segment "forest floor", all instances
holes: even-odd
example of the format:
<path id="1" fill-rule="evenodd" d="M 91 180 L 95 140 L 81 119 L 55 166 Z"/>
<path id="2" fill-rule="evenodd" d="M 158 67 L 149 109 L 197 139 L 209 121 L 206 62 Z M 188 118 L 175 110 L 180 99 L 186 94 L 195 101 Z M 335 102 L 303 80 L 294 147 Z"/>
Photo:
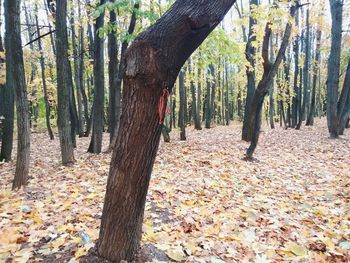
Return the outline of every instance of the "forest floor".
<path id="1" fill-rule="evenodd" d="M 146 205 L 141 261 L 166 262 L 174 261 L 219 263 L 226 262 L 350 262 L 350 131 L 340 139 L 329 139 L 325 121 L 317 120 L 315 127 L 302 127 L 301 131 L 264 128 L 253 163 L 243 160 L 247 144 L 241 141 L 240 125 L 225 127 L 218 126 L 209 130 L 196 131 L 191 127 L 187 128 L 187 141 L 179 141 L 177 129 L 171 134 L 172 142 L 167 144 L 162 142 L 155 164 Z M 85 138 L 78 139 L 78 147 L 75 153 L 77 161 L 72 167 L 61 167 L 58 140 L 50 141 L 45 134 L 33 134 L 30 182 L 26 189 L 13 194 L 10 189 L 16 163 L 0 164 L 0 262 L 77 262 L 93 245 L 97 238 L 110 159 L 110 154 L 93 155 L 86 153 L 89 140 Z"/>

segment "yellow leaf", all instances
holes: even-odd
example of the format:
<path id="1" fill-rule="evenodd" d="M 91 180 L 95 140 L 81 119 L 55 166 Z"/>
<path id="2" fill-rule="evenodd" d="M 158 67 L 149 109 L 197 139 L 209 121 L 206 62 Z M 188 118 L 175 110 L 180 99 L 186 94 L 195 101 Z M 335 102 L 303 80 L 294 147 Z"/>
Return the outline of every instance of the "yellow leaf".
<path id="1" fill-rule="evenodd" d="M 75 253 L 75 257 L 76 259 L 86 255 L 87 254 L 87 250 L 84 248 L 79 248 Z"/>
<path id="2" fill-rule="evenodd" d="M 180 261 L 184 260 L 184 256 L 185 256 L 183 251 L 181 247 L 176 247 L 178 248 L 169 249 L 166 253 L 168 257 L 177 262 L 182 262 Z"/>
<path id="3" fill-rule="evenodd" d="M 306 256 L 307 254 L 307 249 L 306 249 L 303 247 L 294 242 L 291 242 L 287 244 L 285 248 L 287 249 L 285 250 L 292 252 L 294 255 L 299 256 Z"/>

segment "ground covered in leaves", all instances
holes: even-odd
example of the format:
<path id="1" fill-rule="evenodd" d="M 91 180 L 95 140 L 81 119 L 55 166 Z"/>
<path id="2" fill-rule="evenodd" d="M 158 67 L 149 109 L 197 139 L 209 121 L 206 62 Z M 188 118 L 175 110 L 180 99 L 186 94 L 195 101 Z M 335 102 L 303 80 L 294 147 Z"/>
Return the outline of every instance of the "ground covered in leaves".
<path id="1" fill-rule="evenodd" d="M 240 140 L 240 126 L 218 127 L 209 130 L 195 131 L 191 128 L 187 129 L 187 141 L 178 141 L 178 131 L 171 133 L 172 143 L 161 143 L 153 173 L 146 206 L 142 244 L 141 261 L 166 262 L 176 261 L 221 263 L 226 262 L 349 262 L 350 256 L 350 134 L 336 140 L 329 139 L 325 122 L 318 120 L 316 127 L 303 127 L 302 131 L 264 128 L 253 163 L 243 160 L 246 144 Z M 16 193 L 10 191 L 15 164 L 0 164 L 0 262 L 78 262 L 93 245 L 97 238 L 110 158 L 109 154 L 93 155 L 86 153 L 89 140 L 85 138 L 78 140 L 78 148 L 75 154 L 77 161 L 72 167 L 61 167 L 60 162 L 58 140 L 50 141 L 45 134 L 33 134 L 30 182 L 26 189 Z"/>

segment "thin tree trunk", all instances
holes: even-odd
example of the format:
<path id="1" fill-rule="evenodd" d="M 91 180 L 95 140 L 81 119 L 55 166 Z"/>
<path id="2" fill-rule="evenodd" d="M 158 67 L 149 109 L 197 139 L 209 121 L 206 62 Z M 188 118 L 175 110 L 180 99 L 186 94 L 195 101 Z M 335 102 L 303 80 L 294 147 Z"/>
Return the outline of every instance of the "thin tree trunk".
<path id="1" fill-rule="evenodd" d="M 104 122 L 104 97 L 105 93 L 104 88 L 104 39 L 99 37 L 99 29 L 103 27 L 104 23 L 104 14 L 102 14 L 96 19 L 95 28 L 95 33 L 94 66 L 94 106 L 92 122 L 92 135 L 90 144 L 87 152 L 94 153 L 101 153 L 103 132 Z M 107 0 L 100 0 L 100 5 L 103 5 Z"/>
<path id="2" fill-rule="evenodd" d="M 122 44 L 121 51 L 121 55 L 120 62 L 118 68 L 115 84 L 113 82 L 115 92 L 114 97 L 115 110 L 114 115 L 115 120 L 113 128 L 114 129 L 112 138 L 110 139 L 110 143 L 108 151 L 112 150 L 115 146 L 119 129 L 120 121 L 121 107 L 122 109 L 121 100 L 121 94 L 122 80 L 124 72 L 124 66 L 125 54 L 128 47 L 128 43 L 125 39 Z M 130 22 L 128 30 L 128 34 L 131 35 L 133 34 L 135 29 L 137 16 L 136 17 L 136 12 L 139 8 L 139 3 L 135 3 Z"/>
<path id="3" fill-rule="evenodd" d="M 315 58 L 316 65 L 314 65 L 313 76 L 313 84 L 311 102 L 310 109 L 306 124 L 306 126 L 312 126 L 314 123 L 315 108 L 316 102 L 316 92 L 317 80 L 318 70 L 320 66 L 320 56 L 321 40 L 322 32 L 319 28 L 317 31 L 316 47 L 316 51 Z"/>
<path id="4" fill-rule="evenodd" d="M 246 53 L 245 51 L 246 58 L 250 65 L 246 68 L 247 82 L 247 93 L 245 105 L 243 125 L 242 134 L 242 140 L 246 141 L 250 141 L 249 131 L 249 127 L 250 109 L 252 105 L 252 102 L 256 86 L 255 73 L 255 66 L 256 48 L 254 47 L 254 43 L 256 40 L 256 35 L 254 32 L 254 28 L 257 23 L 257 21 L 251 13 L 249 20 L 249 28 L 248 39 L 246 47 Z M 250 12 L 252 12 L 254 6 L 258 6 L 258 0 L 250 0 Z"/>
<path id="5" fill-rule="evenodd" d="M 54 140 L 54 135 L 51 127 L 50 118 L 50 105 L 48 97 L 47 87 L 45 71 L 45 64 L 41 40 L 39 37 L 38 42 L 38 46 L 40 54 L 40 61 L 42 80 L 43 86 L 43 90 L 45 105 L 45 116 L 46 124 L 50 140 Z M 40 30 L 38 21 L 38 17 L 39 16 L 35 15 L 36 27 L 37 31 L 37 35 L 40 36 Z M 37 11 L 37 4 L 36 6 L 36 13 Z"/>
<path id="6" fill-rule="evenodd" d="M 247 158 L 251 159 L 252 157 L 258 142 L 261 122 L 261 112 L 264 100 L 265 95 L 268 93 L 268 89 L 275 76 L 284 56 L 285 56 L 285 52 L 288 46 L 292 30 L 292 23 L 288 22 L 286 26 L 284 34 L 279 50 L 277 54 L 276 59 L 272 65 L 270 64 L 268 55 L 269 49 L 269 41 L 271 30 L 269 23 L 266 24 L 265 33 L 262 50 L 262 55 L 264 63 L 264 74 L 262 80 L 260 81 L 254 94 L 250 115 L 249 122 L 248 138 L 251 138 L 251 143 L 246 153 Z M 297 1 L 290 9 L 290 13 L 291 17 L 294 17 L 296 12 L 299 7 L 299 3 Z"/>
<path id="7" fill-rule="evenodd" d="M 179 72 L 179 93 L 180 99 L 179 118 L 179 122 L 178 126 L 180 127 L 180 140 L 186 140 L 186 119 L 185 114 L 186 116 L 185 109 L 186 100 L 185 95 L 185 74 L 183 70 Z"/>
<path id="8" fill-rule="evenodd" d="M 302 124 L 302 123 L 306 118 L 308 105 L 309 105 L 310 96 L 309 83 L 309 75 L 310 55 L 310 32 L 309 13 L 309 9 L 307 9 L 306 18 L 306 27 L 305 48 L 305 58 L 303 72 L 303 100 L 302 107 L 301 118 L 299 118 L 298 128 L 300 128 Z"/>
<path id="9" fill-rule="evenodd" d="M 69 71 L 68 46 L 68 40 L 66 19 L 67 15 L 67 1 L 57 1 L 56 26 L 56 40 L 57 54 L 56 58 L 57 72 L 58 106 L 58 118 L 57 122 L 58 126 L 60 142 L 62 162 L 65 165 L 67 165 L 74 162 L 73 146 L 71 134 L 70 115 L 70 90 Z"/>
<path id="10" fill-rule="evenodd" d="M 294 55 L 294 80 L 293 84 L 294 96 L 292 100 L 292 127 L 295 128 L 298 122 L 298 113 L 299 95 L 298 97 L 299 90 L 298 83 L 299 63 L 299 36 L 296 36 L 295 39 L 293 47 Z M 295 18 L 296 28 L 299 28 L 299 11 L 297 10 Z"/>
<path id="11" fill-rule="evenodd" d="M 84 129 L 83 128 L 84 126 L 83 121 L 82 96 L 81 91 L 82 89 L 81 84 L 81 80 L 79 70 L 79 60 L 80 60 L 79 56 L 83 56 L 83 54 L 78 54 L 78 46 L 76 42 L 75 20 L 74 18 L 75 14 L 74 6 L 72 6 L 71 9 L 70 20 L 71 34 L 72 44 L 73 56 L 74 78 L 75 88 L 76 86 L 77 102 L 78 109 L 77 116 L 77 126 L 79 137 L 83 137 L 84 133 Z M 73 92 L 74 94 L 74 89 Z"/>

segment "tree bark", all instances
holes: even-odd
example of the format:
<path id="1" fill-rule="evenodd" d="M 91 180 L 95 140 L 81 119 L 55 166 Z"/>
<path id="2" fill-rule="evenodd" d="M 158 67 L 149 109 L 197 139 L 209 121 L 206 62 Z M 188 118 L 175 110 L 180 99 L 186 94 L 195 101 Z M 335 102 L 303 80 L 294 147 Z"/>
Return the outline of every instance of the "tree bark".
<path id="1" fill-rule="evenodd" d="M 118 136 L 115 151 L 113 153 L 102 218 L 99 240 L 97 247 L 100 256 L 116 262 L 123 260 L 132 261 L 136 251 L 139 247 L 146 197 L 151 174 L 159 143 L 162 127 L 159 123 L 158 112 L 158 102 L 166 88 L 170 93 L 180 69 L 188 58 L 223 18 L 235 1 L 231 0 L 195 0 L 191 1 L 183 0 L 178 0 L 173 5 L 158 21 L 135 40 L 126 53 L 123 96 L 123 108 Z"/>
<path id="2" fill-rule="evenodd" d="M 57 1 L 56 18 L 56 45 L 57 49 L 56 64 L 57 68 L 58 110 L 58 117 L 57 121 L 59 134 L 62 162 L 64 166 L 74 162 L 73 146 L 71 134 L 70 115 L 70 88 L 69 71 L 68 46 L 68 40 L 66 19 L 67 15 L 67 1 Z"/>
<path id="3" fill-rule="evenodd" d="M 11 79 L 11 88 L 14 88 L 15 92 L 17 115 L 17 131 L 18 135 L 17 142 L 17 156 L 15 176 L 12 185 L 12 189 L 17 189 L 26 184 L 27 184 L 29 171 L 30 145 L 30 135 L 29 110 L 26 87 L 21 37 L 20 18 L 20 0 L 5 0 L 4 4 L 5 10 L 5 23 L 6 31 L 5 36 L 6 58 L 7 64 L 10 68 L 7 72 Z"/>
<path id="4" fill-rule="evenodd" d="M 320 56 L 321 40 L 322 32 L 319 28 L 317 31 L 316 45 L 316 49 L 315 60 L 316 65 L 314 65 L 313 74 L 313 84 L 311 102 L 310 109 L 307 120 L 306 125 L 307 126 L 313 126 L 314 122 L 315 109 L 316 101 L 316 92 L 317 80 L 318 70 L 320 66 Z"/>
<path id="5" fill-rule="evenodd" d="M 350 57 L 349 60 L 343 85 L 342 91 L 338 102 L 338 106 L 339 130 L 339 135 L 343 135 L 346 124 L 350 114 Z"/>
<path id="6" fill-rule="evenodd" d="M 11 161 L 11 158 L 13 146 L 14 119 L 14 86 L 12 76 L 8 73 L 12 70 L 11 67 L 11 63 L 6 65 L 6 81 L 4 85 L 0 86 L 1 93 L 2 97 L 0 103 L 1 103 L 3 120 L 1 120 L 2 124 L 2 141 L 0 155 L 0 162 L 4 161 L 7 162 Z M 5 64 L 7 59 L 2 59 L 0 56 L 0 64 Z M 4 52 L 4 49 L 2 45 L 2 39 L 1 42 L 1 47 L 0 52 Z"/>
<path id="7" fill-rule="evenodd" d="M 88 152 L 97 154 L 101 153 L 104 122 L 104 97 L 105 93 L 104 88 L 104 39 L 99 36 L 99 29 L 103 27 L 104 23 L 104 14 L 102 14 L 96 19 L 95 28 L 94 63 L 94 101 L 93 106 L 94 106 L 92 122 L 92 135 L 89 147 Z M 103 5 L 107 0 L 100 0 L 100 5 Z"/>
<path id="8" fill-rule="evenodd" d="M 180 99 L 179 118 L 180 136 L 180 140 L 186 140 L 186 117 L 185 106 L 186 102 L 185 93 L 185 75 L 184 71 L 181 71 L 179 75 L 179 93 Z"/>
<path id="9" fill-rule="evenodd" d="M 252 139 L 249 135 L 249 129 L 250 107 L 251 107 L 256 85 L 255 76 L 255 65 L 256 49 L 253 44 L 256 40 L 256 35 L 254 31 L 254 27 L 258 23 L 251 13 L 249 20 L 249 28 L 248 39 L 245 52 L 246 58 L 250 65 L 246 70 L 247 80 L 247 94 L 246 98 L 244 116 L 242 134 L 242 140 L 246 141 L 250 141 Z M 258 0 L 250 0 L 250 12 L 252 12 L 254 6 L 258 6 Z"/>
<path id="10" fill-rule="evenodd" d="M 342 29 L 342 0 L 330 0 L 331 12 L 332 17 L 331 44 L 331 50 L 328 62 L 327 94 L 327 122 L 329 133 L 332 138 L 337 138 L 339 130 L 338 131 L 339 125 L 337 111 L 338 92 L 339 84 L 340 59 L 341 51 Z"/>

